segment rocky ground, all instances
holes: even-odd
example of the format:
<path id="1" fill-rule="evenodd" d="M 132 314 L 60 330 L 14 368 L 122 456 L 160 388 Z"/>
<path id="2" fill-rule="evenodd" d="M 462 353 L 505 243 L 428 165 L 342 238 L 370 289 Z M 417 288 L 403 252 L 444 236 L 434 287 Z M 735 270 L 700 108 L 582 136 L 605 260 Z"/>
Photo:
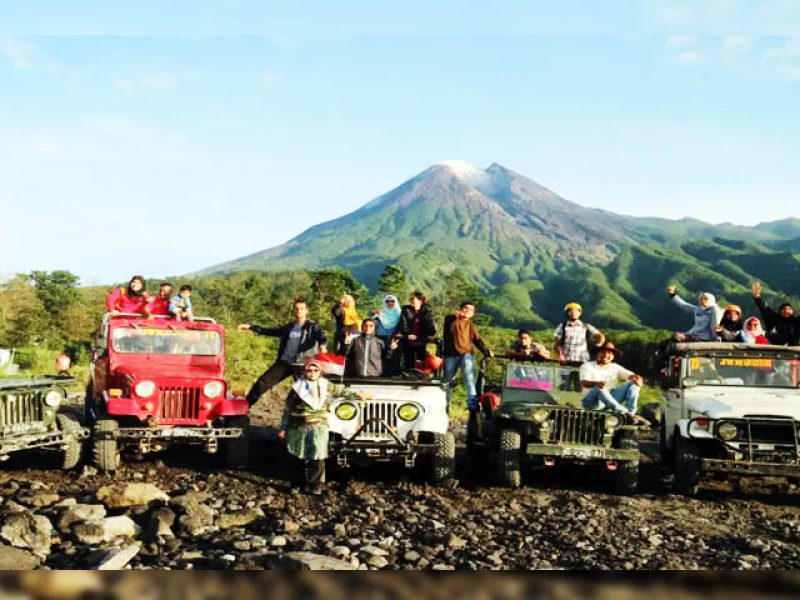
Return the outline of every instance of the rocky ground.
<path id="1" fill-rule="evenodd" d="M 671 494 L 667 479 L 654 464 L 643 465 L 639 496 L 627 498 L 606 494 L 601 475 L 585 470 L 532 474 L 522 490 L 494 488 L 488 478 L 473 472 L 465 461 L 459 462 L 458 481 L 434 489 L 400 468 L 361 470 L 331 484 L 325 497 L 309 497 L 288 486 L 281 449 L 265 427 L 260 432 L 248 471 L 222 471 L 215 458 L 192 451 L 173 451 L 139 462 L 129 463 L 113 478 L 87 466 L 65 474 L 27 455 L 16 455 L 0 471 L 0 568 L 123 568 L 237 569 L 280 568 L 421 569 L 671 569 L 696 568 L 791 569 L 800 567 L 800 494 L 784 481 L 753 480 L 742 487 L 719 483 L 693 500 Z M 275 417 L 267 414 L 262 425 Z"/>

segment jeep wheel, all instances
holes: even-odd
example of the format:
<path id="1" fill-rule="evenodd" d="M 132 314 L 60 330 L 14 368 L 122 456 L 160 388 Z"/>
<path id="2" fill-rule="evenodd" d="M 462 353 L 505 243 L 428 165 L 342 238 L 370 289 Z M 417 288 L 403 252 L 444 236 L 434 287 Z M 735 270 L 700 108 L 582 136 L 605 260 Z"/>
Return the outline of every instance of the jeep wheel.
<path id="1" fill-rule="evenodd" d="M 80 462 L 82 447 L 81 428 L 78 422 L 64 414 L 58 414 L 56 418 L 59 429 L 65 437 L 65 443 L 63 449 L 63 456 L 61 465 L 61 469 L 68 470 L 73 468 Z"/>
<path id="2" fill-rule="evenodd" d="M 637 489 L 639 468 L 638 461 L 627 461 L 618 463 L 617 470 L 613 472 L 612 479 L 612 488 L 614 493 L 620 495 L 631 495 L 635 494 Z M 618 449 L 631 450 L 638 450 L 639 447 L 638 442 L 633 432 L 625 431 L 619 434 L 616 446 Z"/>
<path id="3" fill-rule="evenodd" d="M 698 446 L 696 441 L 684 438 L 677 430 L 673 439 L 674 450 L 674 482 L 673 486 L 676 492 L 682 494 L 689 496 L 695 495 L 698 491 L 699 483 L 700 458 Z"/>
<path id="4" fill-rule="evenodd" d="M 241 428 L 243 431 L 242 436 L 225 440 L 223 446 L 223 457 L 226 468 L 235 469 L 241 469 L 247 466 L 249 458 L 250 436 L 250 422 L 249 417 L 245 416 L 230 417 L 226 421 L 226 427 Z"/>
<path id="5" fill-rule="evenodd" d="M 118 424 L 115 420 L 106 419 L 97 421 L 94 432 L 93 441 L 93 456 L 95 465 L 100 469 L 106 471 L 115 471 L 119 468 L 120 462 L 120 455 L 116 438 L 114 437 L 118 429 Z"/>
<path id="6" fill-rule="evenodd" d="M 510 428 L 506 428 L 501 431 L 499 439 L 499 444 L 497 460 L 497 476 L 499 484 L 506 487 L 519 488 L 521 484 L 520 457 L 521 457 L 521 434 L 516 430 Z"/>
<path id="7" fill-rule="evenodd" d="M 455 477 L 455 439 L 452 433 L 449 432 L 444 434 L 434 434 L 435 453 L 430 457 L 428 477 L 429 482 L 435 484 L 441 483 Z"/>

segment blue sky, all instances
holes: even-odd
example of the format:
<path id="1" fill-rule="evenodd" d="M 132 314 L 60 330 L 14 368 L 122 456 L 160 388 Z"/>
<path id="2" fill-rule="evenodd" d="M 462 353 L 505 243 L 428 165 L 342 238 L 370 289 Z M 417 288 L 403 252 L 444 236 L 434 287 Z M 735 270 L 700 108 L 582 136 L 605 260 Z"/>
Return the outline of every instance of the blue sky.
<path id="1" fill-rule="evenodd" d="M 624 213 L 752 224 L 799 214 L 800 179 L 800 1 L 745 2 L 741 0 L 561 2 L 296 2 L 68 2 L 0 2 L 0 273 L 65 267 L 90 283 L 118 281 L 137 271 L 155 275 L 184 273 L 282 243 L 312 225 L 347 213 L 438 161 L 457 158 L 483 166 L 499 161 L 575 202 Z"/>

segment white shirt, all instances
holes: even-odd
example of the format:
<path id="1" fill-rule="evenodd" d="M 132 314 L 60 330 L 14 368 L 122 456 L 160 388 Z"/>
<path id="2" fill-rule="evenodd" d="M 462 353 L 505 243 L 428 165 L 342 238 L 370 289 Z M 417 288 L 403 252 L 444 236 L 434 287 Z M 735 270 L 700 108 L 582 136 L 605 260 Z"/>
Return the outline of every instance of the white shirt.
<path id="1" fill-rule="evenodd" d="M 603 388 L 607 390 L 612 389 L 617 381 L 624 381 L 635 374 L 614 362 L 609 363 L 603 366 L 598 365 L 596 361 L 586 361 L 580 368 L 579 376 L 581 381 L 604 382 Z"/>

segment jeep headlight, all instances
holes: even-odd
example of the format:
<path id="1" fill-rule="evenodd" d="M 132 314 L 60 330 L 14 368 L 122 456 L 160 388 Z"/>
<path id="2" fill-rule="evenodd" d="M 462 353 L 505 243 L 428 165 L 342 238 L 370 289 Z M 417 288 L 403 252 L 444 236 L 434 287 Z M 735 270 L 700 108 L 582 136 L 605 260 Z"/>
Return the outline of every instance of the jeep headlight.
<path id="1" fill-rule="evenodd" d="M 547 420 L 550 415 L 550 410 L 545 408 L 539 408 L 533 412 L 532 418 L 535 422 L 540 424 Z"/>
<path id="2" fill-rule="evenodd" d="M 420 412 L 419 407 L 415 405 L 410 403 L 406 403 L 398 407 L 397 414 L 398 418 L 402 420 L 407 422 L 412 421 L 418 418 Z"/>
<path id="3" fill-rule="evenodd" d="M 60 392 L 55 390 L 50 390 L 52 391 L 47 392 L 44 398 L 44 402 L 47 406 L 52 407 L 58 407 L 62 400 L 62 396 Z"/>
<path id="4" fill-rule="evenodd" d="M 606 416 L 605 424 L 608 429 L 613 429 L 617 428 L 620 424 L 620 417 L 614 414 L 610 414 Z"/>
<path id="5" fill-rule="evenodd" d="M 734 439 L 738 434 L 738 429 L 736 425 L 730 422 L 726 422 L 719 425 L 717 429 L 717 433 L 720 438 L 726 441 Z"/>
<path id="6" fill-rule="evenodd" d="M 134 390 L 137 396 L 144 398 L 152 396 L 155 391 L 156 387 L 154 382 L 150 381 L 140 381 L 135 385 Z"/>
<path id="7" fill-rule="evenodd" d="M 350 402 L 343 402 L 338 405 L 335 410 L 335 414 L 338 419 L 345 421 L 349 421 L 355 418 L 357 414 L 358 410 L 356 405 Z"/>
<path id="8" fill-rule="evenodd" d="M 224 387 L 222 383 L 218 381 L 210 381 L 205 384 L 203 388 L 203 392 L 206 397 L 210 398 L 214 398 L 221 395 L 223 393 Z"/>

